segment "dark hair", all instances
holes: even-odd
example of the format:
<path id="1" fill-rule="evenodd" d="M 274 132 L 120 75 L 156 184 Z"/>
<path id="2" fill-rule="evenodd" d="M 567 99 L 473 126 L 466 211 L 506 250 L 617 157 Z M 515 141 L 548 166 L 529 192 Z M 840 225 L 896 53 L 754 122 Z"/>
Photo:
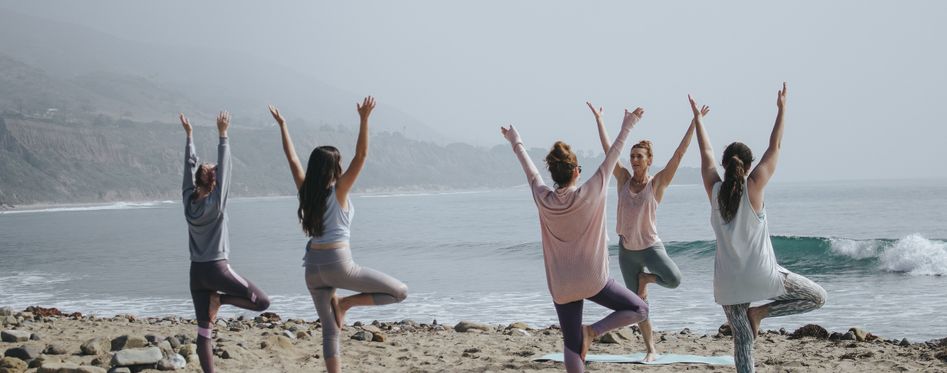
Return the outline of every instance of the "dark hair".
<path id="1" fill-rule="evenodd" d="M 553 179 L 557 187 L 563 186 L 569 183 L 572 179 L 573 171 L 578 165 L 576 157 L 569 145 L 561 141 L 557 141 L 547 155 L 545 161 Z"/>
<path id="2" fill-rule="evenodd" d="M 216 169 L 216 165 L 209 163 L 202 163 L 197 169 L 194 176 L 195 180 L 195 185 L 200 189 L 205 189 L 209 192 L 213 190 L 216 185 L 216 172 L 208 183 L 203 180 L 205 174 L 207 170 Z"/>
<path id="3" fill-rule="evenodd" d="M 649 159 L 653 157 L 652 150 L 652 142 L 647 140 L 643 140 L 632 146 L 631 150 L 633 151 L 634 149 L 639 148 L 644 149 Z"/>
<path id="4" fill-rule="evenodd" d="M 316 148 L 311 152 L 308 162 L 305 179 L 298 193 L 299 203 L 297 214 L 303 230 L 309 237 L 320 236 L 324 233 L 324 217 L 327 206 L 327 200 L 330 193 L 330 187 L 341 175 L 340 153 L 337 148 L 330 146 L 321 146 Z"/>
<path id="5" fill-rule="evenodd" d="M 722 164 L 725 169 L 725 176 L 720 188 L 718 195 L 718 204 L 723 222 L 729 222 L 734 218 L 739 207 L 748 170 L 754 160 L 750 148 L 740 142 L 734 142 L 727 146 L 723 154 Z"/>

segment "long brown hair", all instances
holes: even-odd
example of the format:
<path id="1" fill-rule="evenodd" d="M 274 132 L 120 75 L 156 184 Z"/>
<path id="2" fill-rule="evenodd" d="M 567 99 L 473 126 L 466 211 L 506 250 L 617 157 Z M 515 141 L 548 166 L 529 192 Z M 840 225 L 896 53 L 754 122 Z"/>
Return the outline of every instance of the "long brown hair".
<path id="1" fill-rule="evenodd" d="M 340 153 L 338 149 L 332 146 L 321 146 L 315 148 L 310 155 L 308 162 L 306 175 L 298 194 L 299 202 L 297 213 L 304 232 L 311 237 L 321 236 L 325 229 L 323 220 L 327 206 L 328 198 L 333 184 L 341 175 Z"/>
<path id="2" fill-rule="evenodd" d="M 577 159 L 570 146 L 562 141 L 556 141 L 545 159 L 548 169 L 557 187 L 561 187 L 568 184 L 572 179 L 573 171 L 578 165 Z"/>
<path id="3" fill-rule="evenodd" d="M 740 142 L 734 142 L 727 146 L 723 153 L 722 164 L 725 169 L 725 176 L 720 188 L 718 195 L 718 204 L 721 216 L 726 223 L 730 222 L 735 216 L 739 207 L 748 171 L 754 161 L 752 153 L 749 147 Z"/>

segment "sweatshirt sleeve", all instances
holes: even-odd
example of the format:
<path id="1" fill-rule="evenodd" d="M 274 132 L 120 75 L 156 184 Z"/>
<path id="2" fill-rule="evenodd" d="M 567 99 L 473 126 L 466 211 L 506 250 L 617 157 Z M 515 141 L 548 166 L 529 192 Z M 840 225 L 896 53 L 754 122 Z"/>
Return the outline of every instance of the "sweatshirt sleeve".
<path id="1" fill-rule="evenodd" d="M 526 175 L 528 184 L 534 192 L 539 188 L 546 187 L 537 169 L 526 151 L 525 144 L 518 142 L 513 145 L 513 150 L 519 161 Z"/>
<path id="2" fill-rule="evenodd" d="M 186 196 L 187 194 L 192 193 L 195 188 L 194 173 L 195 173 L 199 163 L 195 148 L 191 137 L 187 137 L 185 153 L 183 177 L 182 192 L 182 196 Z"/>
<path id="3" fill-rule="evenodd" d="M 635 125 L 633 124 L 623 127 L 616 137 L 608 151 L 603 162 L 598 168 L 593 176 L 583 184 L 582 189 L 586 189 L 593 188 L 597 191 L 604 191 L 609 181 L 616 164 L 618 161 L 626 139 L 629 134 L 631 129 Z"/>
<path id="4" fill-rule="evenodd" d="M 226 206 L 231 180 L 232 167 L 231 156 L 229 145 L 229 141 L 227 137 L 220 137 L 218 148 L 218 168 L 217 173 L 218 179 L 216 192 L 219 193 L 218 204 L 220 211 L 223 211 Z"/>

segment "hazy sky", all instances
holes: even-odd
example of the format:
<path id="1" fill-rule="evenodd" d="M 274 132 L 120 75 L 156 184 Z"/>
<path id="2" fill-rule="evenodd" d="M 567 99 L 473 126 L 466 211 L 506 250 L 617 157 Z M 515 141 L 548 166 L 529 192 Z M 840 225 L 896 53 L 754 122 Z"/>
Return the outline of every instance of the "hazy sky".
<path id="1" fill-rule="evenodd" d="M 765 148 L 776 111 L 776 92 L 783 80 L 789 83 L 787 127 L 776 181 L 934 177 L 947 178 L 943 108 L 947 99 L 947 53 L 945 47 L 947 3 L 940 1 L 669 2 L 453 1 L 367 1 L 299 2 L 175 1 L 147 2 L 111 1 L 0 1 L 0 7 L 36 16 L 86 26 L 130 40 L 232 50 L 267 58 L 349 91 L 373 95 L 415 117 L 452 139 L 482 145 L 500 144 L 499 125 L 516 124 L 528 146 L 547 147 L 560 138 L 581 149 L 600 151 L 594 124 L 585 100 L 604 106 L 611 136 L 618 132 L 622 109 L 642 106 L 648 111 L 629 141 L 644 137 L 656 143 L 656 164 L 664 163 L 680 140 L 690 120 L 687 93 L 713 108 L 706 122 L 718 158 L 727 143 L 738 140 L 749 144 L 759 158 Z M 682 164 L 692 167 L 700 164 L 695 140 Z"/>

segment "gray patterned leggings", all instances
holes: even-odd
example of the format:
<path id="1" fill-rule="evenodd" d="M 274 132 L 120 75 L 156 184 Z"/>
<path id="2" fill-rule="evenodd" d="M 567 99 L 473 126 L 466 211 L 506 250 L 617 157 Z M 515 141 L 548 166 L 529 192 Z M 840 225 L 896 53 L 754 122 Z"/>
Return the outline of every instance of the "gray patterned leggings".
<path id="1" fill-rule="evenodd" d="M 820 308 L 826 302 L 827 294 L 822 287 L 805 277 L 791 272 L 785 275 L 784 285 L 787 293 L 772 299 L 774 301 L 766 305 L 769 309 L 768 317 L 773 317 L 804 313 Z M 732 330 L 734 342 L 734 357 L 738 373 L 754 373 L 754 364 L 752 351 L 754 338 L 747 314 L 749 303 L 729 305 L 722 306 Z"/>

